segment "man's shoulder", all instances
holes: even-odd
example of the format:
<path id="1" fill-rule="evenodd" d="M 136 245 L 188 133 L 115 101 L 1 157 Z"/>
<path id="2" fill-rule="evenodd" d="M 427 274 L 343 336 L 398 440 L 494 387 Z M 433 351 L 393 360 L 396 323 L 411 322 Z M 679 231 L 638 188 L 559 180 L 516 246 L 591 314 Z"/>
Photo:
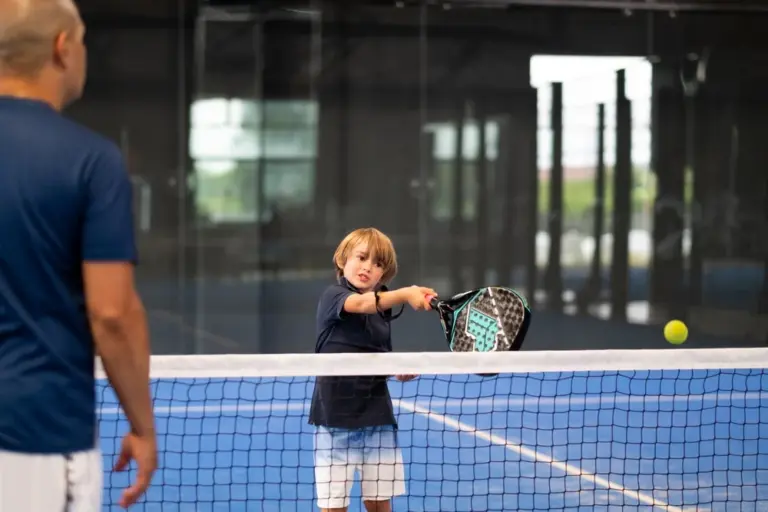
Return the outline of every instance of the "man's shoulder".
<path id="1" fill-rule="evenodd" d="M 98 133 L 90 128 L 72 119 L 62 116 L 59 128 L 68 138 L 70 143 L 75 143 L 75 149 L 85 150 L 91 152 L 96 156 L 105 156 L 109 158 L 113 158 L 121 156 L 121 151 L 116 143 L 103 135 Z"/>
<path id="2" fill-rule="evenodd" d="M 64 114 L 44 106 L 39 102 L 7 99 L 0 103 L 0 130 L 8 131 L 9 139 L 13 140 L 34 137 L 38 144 L 50 148 L 50 152 L 39 152 L 38 156 L 47 156 L 51 151 L 60 156 L 62 161 L 66 161 L 66 155 L 75 153 L 80 157 L 84 151 L 91 155 L 104 155 L 112 157 L 122 154 L 116 143 L 103 135 Z"/>
<path id="3" fill-rule="evenodd" d="M 78 146 L 87 146 L 93 149 L 105 151 L 112 151 L 119 150 L 116 143 L 82 123 L 63 113 L 47 108 L 42 108 L 35 102 L 18 101 L 17 103 L 9 105 L 14 109 L 8 113 L 13 113 L 16 123 L 17 129 L 26 125 L 28 130 L 36 130 L 43 131 L 39 135 L 43 136 L 45 131 L 55 133 L 56 137 L 66 143 L 79 142 Z"/>
<path id="4" fill-rule="evenodd" d="M 62 118 L 62 123 L 58 130 L 61 134 L 61 139 L 66 145 L 59 150 L 62 157 L 62 162 L 66 162 L 67 168 L 79 175 L 78 182 L 82 184 L 91 183 L 102 188 L 105 179 L 109 182 L 115 177 L 122 179 L 127 170 L 123 153 L 117 144 L 108 138 L 71 119 Z M 66 153 L 68 158 L 63 157 Z"/>

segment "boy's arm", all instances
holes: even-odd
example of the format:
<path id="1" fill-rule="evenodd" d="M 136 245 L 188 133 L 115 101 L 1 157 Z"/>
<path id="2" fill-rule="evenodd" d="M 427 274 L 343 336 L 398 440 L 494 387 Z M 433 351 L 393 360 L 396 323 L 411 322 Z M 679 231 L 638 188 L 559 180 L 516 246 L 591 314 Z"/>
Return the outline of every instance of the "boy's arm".
<path id="1" fill-rule="evenodd" d="M 429 288 L 417 286 L 412 286 L 391 291 L 381 292 L 379 294 L 378 310 L 385 311 L 392 308 L 397 305 L 408 303 L 416 310 L 423 309 L 430 310 L 429 301 L 426 296 L 437 296 L 436 292 Z M 348 313 L 367 314 L 373 314 L 377 312 L 376 298 L 374 291 L 361 294 L 353 293 L 347 297 L 344 303 L 343 310 Z"/>

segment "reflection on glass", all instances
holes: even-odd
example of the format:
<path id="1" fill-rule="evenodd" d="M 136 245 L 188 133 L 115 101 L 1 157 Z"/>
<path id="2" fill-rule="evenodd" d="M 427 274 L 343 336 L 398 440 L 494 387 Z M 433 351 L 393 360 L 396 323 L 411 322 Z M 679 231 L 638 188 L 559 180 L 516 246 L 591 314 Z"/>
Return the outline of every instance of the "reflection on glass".
<path id="1" fill-rule="evenodd" d="M 434 188 L 431 206 L 431 214 L 435 220 L 442 221 L 450 219 L 453 215 L 452 204 L 454 193 L 456 165 L 456 125 L 449 123 L 431 123 L 424 130 L 434 135 Z M 476 120 L 469 120 L 464 123 L 462 142 L 463 174 L 464 191 L 461 211 L 463 220 L 472 220 L 476 218 L 478 190 L 477 179 L 477 162 L 480 157 L 480 128 Z M 499 121 L 490 120 L 485 123 L 485 153 L 488 163 L 488 182 L 493 183 L 495 166 L 499 153 Z"/>
<path id="2" fill-rule="evenodd" d="M 197 101 L 192 106 L 192 124 L 190 136 L 190 153 L 194 161 L 195 179 L 195 200 L 200 218 L 211 223 L 254 222 L 268 222 L 282 210 L 300 209 L 311 204 L 316 171 L 318 106 L 314 101 L 274 101 L 260 102 L 252 100 L 215 98 Z"/>
<path id="3" fill-rule="evenodd" d="M 633 168 L 632 219 L 630 237 L 630 266 L 647 267 L 651 254 L 652 213 L 655 181 L 651 169 L 651 85 L 652 67 L 647 59 L 633 57 L 563 56 L 540 55 L 531 58 L 531 81 L 538 89 L 538 150 L 540 227 L 545 228 L 549 207 L 549 170 L 552 164 L 551 89 L 551 82 L 563 83 L 563 265 L 585 267 L 591 259 L 595 244 L 592 231 L 595 200 L 595 169 L 597 162 L 598 104 L 605 104 L 604 160 L 606 168 L 605 211 L 606 219 L 601 258 L 604 264 L 610 264 L 611 246 L 611 216 L 613 209 L 613 168 L 616 156 L 616 70 L 626 70 L 626 94 L 632 105 L 632 162 Z M 541 266 L 545 264 L 549 243 L 548 234 L 544 228 L 537 237 L 537 260 Z"/>
<path id="4" fill-rule="evenodd" d="M 487 9 L 478 6 L 348 3 L 341 9 L 332 2 L 310 2 L 310 7 L 208 5 L 195 10 L 196 24 L 171 24 L 185 34 L 152 33 L 157 51 L 178 40 L 178 70 L 159 65 L 145 71 L 149 80 L 142 85 L 122 75 L 121 66 L 103 66 L 80 113 L 96 122 L 107 100 L 116 103 L 99 130 L 121 140 L 134 179 L 137 226 L 143 256 L 140 279 L 160 342 L 157 350 L 242 351 L 310 351 L 317 291 L 329 278 L 332 249 L 345 232 L 360 225 L 377 225 L 394 238 L 401 261 L 400 284 L 428 279 L 442 293 L 457 292 L 483 281 L 542 289 L 551 247 L 549 218 L 563 221 L 560 257 L 564 292 L 574 295 L 591 273 L 607 276 L 611 268 L 616 140 L 616 70 L 625 69 L 627 98 L 631 103 L 632 178 L 629 250 L 631 301 L 651 300 L 647 283 L 655 281 L 668 302 L 678 301 L 671 276 L 678 275 L 677 239 L 688 261 L 699 251 L 703 305 L 724 299 L 745 309 L 763 281 L 764 223 L 761 147 L 759 83 L 749 84 L 743 74 L 722 72 L 727 52 L 714 59 L 708 83 L 701 85 L 686 138 L 676 138 L 680 92 L 680 62 L 695 58 L 668 47 L 662 58 L 616 57 L 623 51 L 637 56 L 664 40 L 688 48 L 690 34 L 710 33 L 692 15 L 650 26 L 646 16 L 549 8 Z M 551 83 L 563 83 L 563 216 L 551 218 L 549 170 L 552 166 Z M 598 211 L 596 197 L 598 105 L 604 105 L 604 213 Z M 428 338 L 406 314 L 399 324 L 409 348 L 429 346 Z M 563 55 L 541 55 L 553 50 L 547 20 L 558 11 L 569 35 L 556 50 Z M 652 248 L 652 232 L 669 241 L 677 259 L 664 271 Z M 681 153 L 690 161 L 684 198 L 663 170 L 678 168 Z M 682 227 L 659 213 L 667 203 L 691 218 Z M 743 280 L 734 276 L 731 259 L 753 258 Z M 592 17 L 609 16 L 618 28 L 596 34 Z M 664 97 L 664 107 L 652 138 L 651 104 Z M 121 49 L 146 48 L 147 32 L 132 34 L 138 44 L 120 44 Z M 594 304 L 616 297 L 604 279 Z M 589 336 L 568 346 L 600 345 L 597 337 Z M 105 44 L 119 34 L 101 28 Z M 611 39 L 623 35 L 627 44 L 611 45 Z M 749 89 L 757 95 L 748 100 L 738 94 Z M 651 139 L 657 146 L 651 171 Z M 683 18 L 692 30 L 678 30 Z M 293 290 L 302 289 L 300 304 Z"/>

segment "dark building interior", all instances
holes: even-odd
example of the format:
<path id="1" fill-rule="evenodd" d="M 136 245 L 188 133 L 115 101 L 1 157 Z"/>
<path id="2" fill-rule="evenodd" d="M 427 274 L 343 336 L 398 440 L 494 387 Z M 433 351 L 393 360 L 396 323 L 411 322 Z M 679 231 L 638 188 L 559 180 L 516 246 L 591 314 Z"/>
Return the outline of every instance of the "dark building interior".
<path id="1" fill-rule="evenodd" d="M 140 253 L 139 284 L 149 313 L 155 354 L 312 352 L 318 293 L 334 278 L 331 254 L 345 233 L 372 224 L 391 236 L 398 250 L 400 271 L 393 285 L 425 284 L 445 296 L 488 283 L 514 287 L 530 298 L 535 317 L 524 349 L 665 348 L 661 327 L 672 318 L 684 319 L 692 329 L 688 347 L 763 346 L 768 340 L 768 149 L 762 137 L 768 127 L 766 3 L 726 1 L 404 1 L 109 1 L 79 1 L 88 28 L 89 78 L 85 96 L 66 113 L 117 142 L 124 151 L 134 183 Z M 600 74 L 533 83 L 532 62 L 540 56 L 634 58 L 632 66 L 617 65 Z M 395 351 L 445 351 L 440 326 L 431 316 L 408 311 L 395 323 Z M 647 75 L 647 95 L 633 92 Z M 549 63 L 549 74 L 564 71 Z"/>

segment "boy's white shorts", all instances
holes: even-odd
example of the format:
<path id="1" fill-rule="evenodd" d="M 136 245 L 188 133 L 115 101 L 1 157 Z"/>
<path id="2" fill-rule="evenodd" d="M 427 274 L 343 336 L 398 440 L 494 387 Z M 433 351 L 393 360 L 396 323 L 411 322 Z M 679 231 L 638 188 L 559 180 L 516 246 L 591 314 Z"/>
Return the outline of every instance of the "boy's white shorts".
<path id="1" fill-rule="evenodd" d="M 404 469 L 401 450 L 397 443 L 397 436 L 394 427 L 384 426 L 359 429 L 349 429 L 318 427 L 315 436 L 315 477 L 319 508 L 341 508 L 349 506 L 349 495 L 355 479 L 355 473 L 359 472 L 361 481 L 362 497 L 363 501 L 384 501 L 406 493 Z"/>

